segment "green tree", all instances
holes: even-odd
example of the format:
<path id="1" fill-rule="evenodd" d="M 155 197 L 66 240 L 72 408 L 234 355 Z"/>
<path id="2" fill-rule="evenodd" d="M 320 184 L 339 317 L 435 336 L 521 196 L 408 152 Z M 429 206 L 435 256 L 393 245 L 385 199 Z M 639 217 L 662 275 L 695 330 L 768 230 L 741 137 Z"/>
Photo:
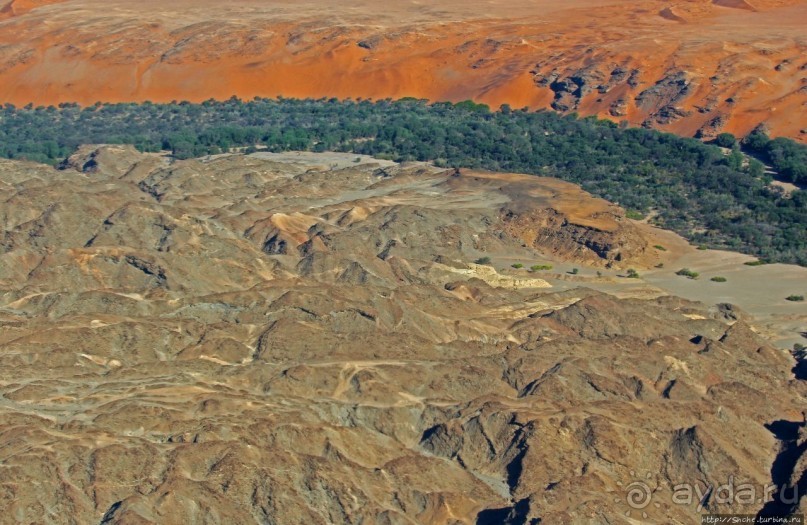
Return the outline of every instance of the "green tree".
<path id="1" fill-rule="evenodd" d="M 727 148 L 734 148 L 737 144 L 737 140 L 735 136 L 730 133 L 721 133 L 714 139 L 714 144 L 720 147 Z"/>

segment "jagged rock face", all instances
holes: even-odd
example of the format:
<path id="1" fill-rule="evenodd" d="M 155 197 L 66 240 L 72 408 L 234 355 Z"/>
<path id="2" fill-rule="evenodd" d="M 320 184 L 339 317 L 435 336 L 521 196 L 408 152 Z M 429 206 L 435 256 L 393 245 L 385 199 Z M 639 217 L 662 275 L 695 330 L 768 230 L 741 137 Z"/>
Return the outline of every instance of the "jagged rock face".
<path id="1" fill-rule="evenodd" d="M 106 0 L 13 0 L 0 7 L 0 103 L 37 104 L 191 100 L 265 97 L 426 98 L 434 101 L 475 99 L 496 108 L 503 104 L 600 116 L 686 135 L 712 136 L 717 121 L 724 131 L 744 136 L 764 121 L 774 135 L 807 140 L 803 116 L 806 99 L 804 27 L 807 23 L 807 0 L 624 0 L 605 3 L 597 0 L 512 0 L 504 3 L 485 0 L 434 0 L 426 7 L 416 2 L 381 3 L 362 0 L 339 4 L 328 0 L 215 2 L 206 0 L 142 1 Z"/>
<path id="2" fill-rule="evenodd" d="M 527 257 L 531 249 L 505 230 L 507 209 L 525 221 L 555 206 L 575 224 L 595 225 L 602 204 L 569 184 L 516 175 L 447 172 L 425 165 L 387 165 L 381 177 L 375 164 L 324 156 L 321 165 L 236 156 L 173 163 L 124 148 L 84 149 L 59 170 L 10 161 L 0 162 L 0 179 L 7 196 L 0 210 L 4 233 L 0 253 L 0 381 L 1 521 L 20 523 L 300 524 L 333 523 L 569 523 L 700 522 L 696 505 L 673 504 L 672 488 L 679 483 L 719 485 L 731 477 L 760 486 L 769 482 L 780 442 L 764 424 L 785 420 L 800 425 L 804 386 L 792 376 L 793 359 L 756 336 L 743 312 L 727 304 L 712 307 L 668 296 L 653 300 L 621 299 L 583 288 L 555 292 L 542 281 L 467 263 L 481 252 Z M 628 506 L 626 489 L 637 480 L 654 489 L 653 502 L 641 511 Z M 707 511 L 756 513 L 761 507 L 707 501 Z M 789 465 L 791 479 L 804 471 L 803 461 Z M 564 247 L 576 240 L 559 226 Z"/>
<path id="3" fill-rule="evenodd" d="M 614 213 L 602 212 L 596 214 L 600 224 L 594 225 L 585 221 L 579 223 L 555 209 L 548 208 L 524 215 L 509 214 L 505 216 L 505 231 L 522 240 L 528 245 L 538 248 L 550 249 L 567 260 L 588 262 L 595 261 L 607 266 L 622 266 L 624 261 L 638 262 L 646 258 L 649 244 L 642 234 L 640 229 L 630 222 L 614 206 Z"/>

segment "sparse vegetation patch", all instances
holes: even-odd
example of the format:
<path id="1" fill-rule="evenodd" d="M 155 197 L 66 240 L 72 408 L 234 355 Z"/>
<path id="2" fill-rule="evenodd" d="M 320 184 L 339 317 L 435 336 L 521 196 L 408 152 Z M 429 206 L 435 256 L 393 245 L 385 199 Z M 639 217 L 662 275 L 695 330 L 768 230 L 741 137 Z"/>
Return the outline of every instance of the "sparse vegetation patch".
<path id="1" fill-rule="evenodd" d="M 744 265 L 753 267 L 756 266 L 760 266 L 768 264 L 766 261 L 758 260 L 754 261 L 749 261 L 744 263 Z"/>

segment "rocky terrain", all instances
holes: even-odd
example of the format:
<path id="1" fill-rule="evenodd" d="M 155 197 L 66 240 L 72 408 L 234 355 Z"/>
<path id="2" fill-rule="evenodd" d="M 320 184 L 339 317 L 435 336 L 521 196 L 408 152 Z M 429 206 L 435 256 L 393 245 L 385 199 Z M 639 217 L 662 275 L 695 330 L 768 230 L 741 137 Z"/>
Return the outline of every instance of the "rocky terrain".
<path id="1" fill-rule="evenodd" d="M 441 0 L 425 4 L 414 1 L 337 3 L 321 0 L 299 2 L 243 0 L 225 2 L 182 0 L 173 2 L 105 0 L 13 0 L 0 9 L 0 103 L 39 104 L 190 100 L 256 96 L 377 98 L 410 96 L 435 100 L 475 99 L 499 108 L 499 104 L 590 114 L 688 135 L 709 137 L 724 131 L 744 135 L 762 123 L 774 134 L 806 141 L 807 66 L 804 28 L 807 23 L 807 3 L 803 0 L 579 0 L 560 2 L 545 0 Z"/>
<path id="2" fill-rule="evenodd" d="M 561 289 L 537 272 L 473 263 L 486 256 L 540 263 L 544 252 L 606 270 L 655 265 L 664 255 L 648 247 L 662 240 L 676 250 L 675 238 L 625 218 L 623 211 L 566 183 L 534 177 L 451 170 L 337 154 L 231 155 L 179 162 L 121 147 L 87 147 L 56 168 L 1 160 L 0 317 L 0 523 L 212 524 L 217 523 L 315 524 L 700 523 L 698 511 L 755 513 L 763 509 L 763 486 L 801 484 L 805 393 L 800 364 L 755 333 L 754 320 L 736 306 L 699 303 L 675 297 L 621 298 L 578 285 Z M 685 483 L 705 492 L 732 479 L 754 484 L 759 500 L 728 501 L 711 495 L 685 503 L 673 499 L 674 486 Z"/>

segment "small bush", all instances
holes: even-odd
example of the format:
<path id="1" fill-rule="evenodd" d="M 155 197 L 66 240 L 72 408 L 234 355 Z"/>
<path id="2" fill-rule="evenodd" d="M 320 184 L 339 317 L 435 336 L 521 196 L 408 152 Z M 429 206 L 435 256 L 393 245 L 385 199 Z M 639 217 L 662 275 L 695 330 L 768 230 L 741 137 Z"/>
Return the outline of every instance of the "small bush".
<path id="1" fill-rule="evenodd" d="M 489 265 L 491 262 L 491 258 L 487 256 L 486 256 L 479 258 L 474 261 L 476 264 L 483 265 Z"/>
<path id="2" fill-rule="evenodd" d="M 735 136 L 729 133 L 721 133 L 714 139 L 714 144 L 720 147 L 727 148 L 733 148 L 737 144 L 737 140 Z"/>
<path id="3" fill-rule="evenodd" d="M 761 266 L 767 264 L 767 262 L 761 260 L 758 260 L 754 261 L 750 261 L 743 263 L 747 266 Z"/>
<path id="4" fill-rule="evenodd" d="M 579 269 L 577 268 L 573 268 L 570 273 L 573 275 L 577 275 L 579 273 Z"/>
<path id="5" fill-rule="evenodd" d="M 635 210 L 627 210 L 626 213 L 626 217 L 633 220 L 641 220 L 645 217 L 643 213 L 639 211 Z"/>
<path id="6" fill-rule="evenodd" d="M 725 277 L 719 276 L 715 276 L 710 279 L 711 281 L 721 283 L 727 282 L 727 280 Z"/>
<path id="7" fill-rule="evenodd" d="M 667 251 L 667 250 L 664 246 L 660 245 L 656 245 L 653 247 L 660 251 Z"/>
<path id="8" fill-rule="evenodd" d="M 806 298 L 802 295 L 791 295 L 786 298 L 786 300 L 793 302 L 803 302 Z"/>
<path id="9" fill-rule="evenodd" d="M 708 246 L 704 245 L 700 245 L 696 248 L 699 250 L 703 251 L 708 250 Z"/>
<path id="10" fill-rule="evenodd" d="M 659 269 L 664 268 L 664 263 L 660 263 L 656 265 L 655 264 L 655 268 Z"/>
<path id="11" fill-rule="evenodd" d="M 690 279 L 696 279 L 699 277 L 699 273 L 691 270 L 687 268 L 684 268 L 676 272 L 676 275 L 683 276 L 684 276 Z"/>
<path id="12" fill-rule="evenodd" d="M 523 264 L 521 263 L 516 263 L 511 265 L 511 267 L 515 269 L 519 269 L 523 268 Z"/>
<path id="13" fill-rule="evenodd" d="M 636 279 L 640 277 L 639 273 L 634 269 L 629 269 L 627 272 L 627 278 L 629 278 Z"/>
<path id="14" fill-rule="evenodd" d="M 554 266 L 550 265 L 534 265 L 530 267 L 531 272 L 532 271 L 539 271 L 552 270 Z"/>

